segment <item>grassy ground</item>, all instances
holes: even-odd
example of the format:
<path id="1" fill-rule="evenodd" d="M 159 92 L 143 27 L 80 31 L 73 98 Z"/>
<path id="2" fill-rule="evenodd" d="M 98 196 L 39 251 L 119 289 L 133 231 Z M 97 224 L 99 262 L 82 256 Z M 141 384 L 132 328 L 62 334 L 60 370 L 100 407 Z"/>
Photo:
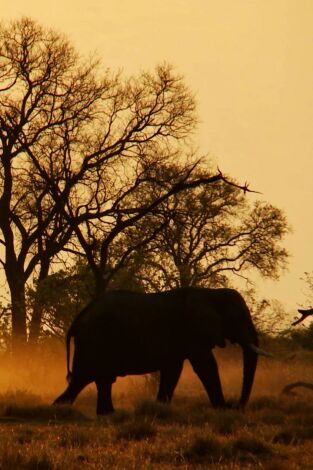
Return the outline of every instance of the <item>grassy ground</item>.
<path id="1" fill-rule="evenodd" d="M 2 365 L 2 379 L 0 390 L 0 469 L 41 470 L 107 469 L 130 470 L 179 469 L 190 470 L 210 468 L 227 469 L 255 469 L 276 470 L 313 469 L 313 392 L 299 389 L 296 396 L 281 395 L 281 390 L 285 384 L 298 380 L 313 380 L 313 358 L 300 354 L 290 357 L 283 355 L 277 360 L 262 359 L 258 369 L 253 394 L 245 414 L 236 410 L 216 411 L 211 408 L 199 382 L 187 364 L 171 406 L 163 406 L 152 402 L 151 383 L 147 385 L 143 378 L 138 379 L 130 378 L 120 379 L 114 387 L 114 401 L 117 411 L 111 417 L 99 419 L 95 418 L 95 393 L 92 387 L 81 395 L 74 407 L 52 407 L 48 404 L 66 386 L 63 377 L 64 373 L 54 361 L 50 365 L 33 361 L 17 373 L 15 368 Z M 220 352 L 218 356 L 225 394 L 231 400 L 238 396 L 241 382 L 241 363 L 236 351 L 230 353 Z"/>

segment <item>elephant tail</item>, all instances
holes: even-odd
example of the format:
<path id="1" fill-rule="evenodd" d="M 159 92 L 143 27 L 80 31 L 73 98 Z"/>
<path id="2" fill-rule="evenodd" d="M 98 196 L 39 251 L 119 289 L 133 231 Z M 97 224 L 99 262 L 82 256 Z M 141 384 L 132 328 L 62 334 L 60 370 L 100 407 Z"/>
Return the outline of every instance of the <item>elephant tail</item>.
<path id="1" fill-rule="evenodd" d="M 72 376 L 72 372 L 70 368 L 70 347 L 71 339 L 73 336 L 73 332 L 71 327 L 68 331 L 66 339 L 66 353 L 67 371 L 67 375 L 66 377 L 68 384 L 71 380 Z"/>
<path id="2" fill-rule="evenodd" d="M 85 317 L 85 313 L 88 312 L 89 306 L 87 305 L 74 319 L 67 333 L 66 340 L 66 356 L 67 370 L 67 374 L 66 378 L 68 382 L 70 382 L 72 377 L 72 371 L 70 367 L 70 350 L 71 338 L 75 336 L 77 332 L 77 327 L 79 330 L 79 326 L 81 322 L 84 318 Z"/>

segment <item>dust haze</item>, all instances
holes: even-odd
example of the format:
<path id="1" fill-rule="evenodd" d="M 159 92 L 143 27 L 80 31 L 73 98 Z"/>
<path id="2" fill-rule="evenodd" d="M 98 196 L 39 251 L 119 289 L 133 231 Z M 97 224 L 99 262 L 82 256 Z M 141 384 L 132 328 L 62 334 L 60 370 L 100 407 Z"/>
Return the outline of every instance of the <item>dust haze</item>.
<path id="1" fill-rule="evenodd" d="M 50 404 L 66 387 L 66 369 L 65 348 L 61 343 L 52 348 L 22 355 L 18 358 L 11 358 L 6 355 L 0 358 L 0 401 L 3 407 L 13 402 L 21 405 Z M 313 370 L 312 361 L 306 361 L 301 357 L 290 357 L 284 356 L 272 359 L 260 357 L 250 402 L 262 396 L 279 396 L 284 386 L 288 383 L 299 380 L 310 382 L 313 376 Z M 143 400 L 155 398 L 157 383 L 151 376 L 133 376 L 119 377 L 113 387 L 113 399 L 116 409 L 131 409 Z M 226 400 L 232 400 L 237 401 L 240 394 L 242 381 L 242 359 L 240 347 L 229 346 L 224 349 L 215 348 L 214 353 L 218 363 L 223 388 Z M 199 400 L 203 401 L 207 400 L 210 408 L 209 400 L 203 387 L 188 361 L 185 361 L 184 369 L 174 394 L 173 403 L 183 400 L 187 405 L 188 399 L 191 403 Z M 95 415 L 96 391 L 94 384 L 90 384 L 78 397 L 74 406 L 89 414 Z M 311 392 L 301 391 L 303 395 Z"/>

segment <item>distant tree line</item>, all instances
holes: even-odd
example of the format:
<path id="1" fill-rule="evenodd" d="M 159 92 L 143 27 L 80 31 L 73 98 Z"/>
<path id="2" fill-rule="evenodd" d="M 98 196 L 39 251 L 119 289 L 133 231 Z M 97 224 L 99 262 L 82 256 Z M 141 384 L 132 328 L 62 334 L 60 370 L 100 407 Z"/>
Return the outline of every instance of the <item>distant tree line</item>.
<path id="1" fill-rule="evenodd" d="M 0 27 L 0 260 L 10 298 L 9 307 L 4 309 L 0 321 L 2 327 L 10 323 L 13 349 L 30 342 L 35 343 L 45 330 L 61 335 L 74 314 L 92 297 L 106 289 L 119 288 L 143 289 L 153 291 L 188 285 L 219 286 L 231 283 L 231 275 L 248 277 L 252 269 L 269 278 L 278 277 L 289 255 L 280 243 L 288 230 L 286 218 L 280 210 L 265 202 L 250 203 L 245 193 L 248 186 L 240 186 L 220 171 L 212 169 L 210 163 L 192 150 L 192 134 L 197 123 L 195 99 L 182 78 L 167 64 L 158 66 L 153 73 L 143 72 L 129 78 L 102 67 L 99 59 L 81 58 L 62 34 L 42 27 L 30 18 L 22 18 Z"/>

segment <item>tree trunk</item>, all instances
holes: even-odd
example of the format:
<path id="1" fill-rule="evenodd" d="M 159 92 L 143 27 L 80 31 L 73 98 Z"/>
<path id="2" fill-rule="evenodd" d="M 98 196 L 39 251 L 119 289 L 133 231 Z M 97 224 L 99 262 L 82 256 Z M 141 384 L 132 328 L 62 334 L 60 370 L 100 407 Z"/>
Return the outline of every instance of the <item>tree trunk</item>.
<path id="1" fill-rule="evenodd" d="M 43 309 L 39 299 L 40 294 L 39 293 L 42 281 L 43 281 L 47 278 L 49 271 L 50 263 L 50 259 L 47 255 L 47 257 L 42 257 L 41 262 L 40 272 L 39 274 L 34 303 L 30 324 L 29 329 L 29 344 L 35 345 L 38 341 L 40 334 L 42 322 Z"/>
<path id="2" fill-rule="evenodd" d="M 13 354 L 16 354 L 20 350 L 25 348 L 27 341 L 26 303 L 25 300 L 25 286 L 24 273 L 15 256 L 13 248 L 11 250 L 7 248 L 6 258 L 6 262 L 4 266 L 6 277 L 10 291 L 11 305 L 11 314 L 12 332 L 11 345 Z"/>
<path id="3" fill-rule="evenodd" d="M 27 341 L 27 332 L 26 315 L 25 292 L 25 286 L 23 281 L 16 279 L 15 283 L 9 282 L 10 291 L 11 295 L 12 333 L 12 352 L 15 354 L 21 349 L 25 348 Z"/>
<path id="4" fill-rule="evenodd" d="M 33 309 L 32 314 L 31 320 L 29 328 L 29 342 L 33 345 L 37 343 L 40 335 L 42 321 L 42 317 L 43 309 L 35 297 L 35 301 Z"/>
<path id="5" fill-rule="evenodd" d="M 180 263 L 177 267 L 179 271 L 180 279 L 180 287 L 189 287 L 191 284 L 191 276 L 190 267 L 188 264 L 184 263 Z"/>
<path id="6" fill-rule="evenodd" d="M 99 270 L 98 272 L 94 272 L 95 280 L 95 290 L 94 295 L 95 297 L 100 295 L 107 290 L 108 285 L 109 281 L 103 276 L 101 271 Z"/>

